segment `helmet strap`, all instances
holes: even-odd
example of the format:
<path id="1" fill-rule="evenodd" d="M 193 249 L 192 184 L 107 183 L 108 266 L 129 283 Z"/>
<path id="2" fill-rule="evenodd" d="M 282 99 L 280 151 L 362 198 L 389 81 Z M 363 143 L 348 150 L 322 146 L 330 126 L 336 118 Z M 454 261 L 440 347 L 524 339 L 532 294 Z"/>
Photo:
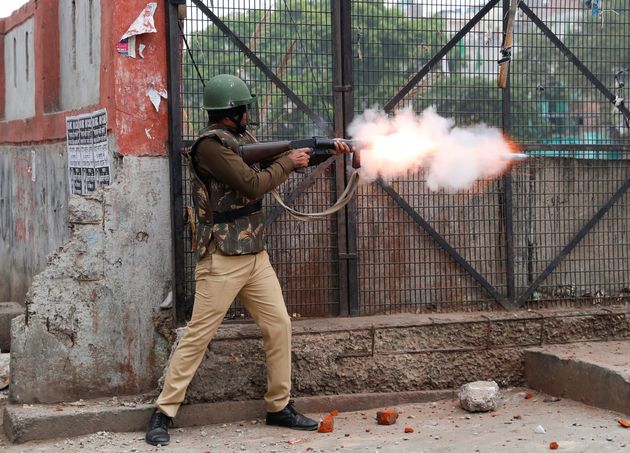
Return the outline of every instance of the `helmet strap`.
<path id="1" fill-rule="evenodd" d="M 227 117 L 233 124 L 234 125 L 234 129 L 239 133 L 244 133 L 246 129 L 246 125 L 242 125 L 242 120 L 244 116 L 245 112 L 240 112 L 238 115 L 234 116 Z"/>

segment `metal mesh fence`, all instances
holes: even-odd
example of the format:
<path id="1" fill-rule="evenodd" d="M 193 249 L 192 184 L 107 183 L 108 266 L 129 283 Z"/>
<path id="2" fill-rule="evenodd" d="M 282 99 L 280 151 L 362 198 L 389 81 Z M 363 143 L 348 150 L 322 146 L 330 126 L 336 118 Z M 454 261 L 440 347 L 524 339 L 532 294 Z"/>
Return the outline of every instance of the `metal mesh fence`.
<path id="1" fill-rule="evenodd" d="M 233 37 L 220 29 L 197 4 L 190 3 L 181 32 L 186 39 L 182 76 L 182 99 L 184 140 L 190 143 L 200 129 L 208 123 L 204 113 L 201 109 L 204 81 L 223 73 L 239 75 L 257 96 L 260 124 L 254 132 L 260 141 L 285 140 L 326 134 L 279 89 L 239 48 L 235 41 L 240 40 L 303 101 L 329 126 L 332 121 L 331 71 L 332 67 L 330 7 L 322 1 L 321 8 L 305 8 L 306 2 L 251 0 L 236 2 L 216 1 L 203 3 L 229 30 Z M 289 311 L 293 316 L 333 315 L 339 311 L 339 280 L 337 266 L 336 224 L 334 218 L 314 223 L 304 224 L 275 209 L 275 202 L 266 197 L 263 207 L 268 217 L 274 220 L 267 228 L 267 248 L 281 283 Z M 312 186 L 294 201 L 294 208 L 307 212 L 322 211 L 336 200 L 334 172 L 332 166 L 315 179 Z M 307 181 L 314 169 L 310 168 L 301 174 L 295 173 L 278 190 L 281 196 L 286 197 Z M 186 261 L 187 273 L 187 292 L 194 294 L 194 253 L 188 248 Z M 239 318 L 247 315 L 238 302 L 230 310 L 228 317 Z M 188 189 L 185 194 L 185 205 L 192 206 Z"/>
<path id="2" fill-rule="evenodd" d="M 530 307 L 615 302 L 630 293 L 630 250 L 626 231 L 628 158 L 630 132 L 620 108 L 630 76 L 630 3 L 624 0 L 525 0 L 517 13 L 508 91 L 497 88 L 499 57 L 509 0 L 409 0 L 401 1 L 353 0 L 351 4 L 351 33 L 334 34 L 331 0 L 281 0 L 191 1 L 181 31 L 184 41 L 181 93 L 184 142 L 189 143 L 206 121 L 200 108 L 204 81 L 221 72 L 241 76 L 258 94 L 261 124 L 256 133 L 261 142 L 329 134 L 337 114 L 333 108 L 334 38 L 351 40 L 352 82 L 353 109 L 355 116 L 368 108 L 386 109 L 391 113 L 407 107 L 419 113 L 430 106 L 462 126 L 483 123 L 503 129 L 533 157 L 505 178 L 478 182 L 470 191 L 453 194 L 430 191 L 421 172 L 391 181 L 360 186 L 356 200 L 356 216 L 349 219 L 355 230 L 335 218 L 306 224 L 293 220 L 268 199 L 264 206 L 269 218 L 268 249 L 282 284 L 289 312 L 302 316 L 336 315 L 344 310 L 343 290 L 353 286 L 344 280 L 346 261 L 339 259 L 340 240 L 357 244 L 356 279 L 358 314 L 500 309 L 499 297 Z M 294 175 L 279 189 L 301 211 L 319 211 L 331 205 L 339 194 L 338 177 L 333 166 Z M 193 295 L 194 255 L 186 253 L 187 295 Z M 311 110 L 305 112 L 269 75 L 273 74 Z M 230 312 L 231 318 L 244 315 L 237 303 Z M 404 95 L 400 91 L 419 75 L 423 75 Z M 422 218 L 436 233 L 431 236 L 417 218 Z M 461 260 L 455 260 L 444 243 L 456 251 Z M 244 49 L 256 56 L 263 65 L 255 64 Z M 185 190 L 185 205 L 191 205 L 190 194 Z M 213 22 L 206 11 L 217 16 Z"/>
<path id="3" fill-rule="evenodd" d="M 628 145 L 630 138 L 622 116 L 596 87 L 598 81 L 612 93 L 624 97 L 623 89 L 618 85 L 627 83 L 628 74 L 624 72 L 630 68 L 630 38 L 627 31 L 630 27 L 630 3 L 624 0 L 588 1 L 553 1 L 531 0 L 525 3 L 531 12 L 543 22 L 542 27 L 536 24 L 534 18 L 520 11 L 515 24 L 515 44 L 512 72 L 512 135 L 523 144 L 532 146 L 532 154 L 543 156 L 606 159 L 622 159 L 620 145 Z M 562 45 L 578 59 L 592 75 L 592 80 L 563 52 Z M 558 40 L 562 46 L 555 45 L 554 40 Z"/>

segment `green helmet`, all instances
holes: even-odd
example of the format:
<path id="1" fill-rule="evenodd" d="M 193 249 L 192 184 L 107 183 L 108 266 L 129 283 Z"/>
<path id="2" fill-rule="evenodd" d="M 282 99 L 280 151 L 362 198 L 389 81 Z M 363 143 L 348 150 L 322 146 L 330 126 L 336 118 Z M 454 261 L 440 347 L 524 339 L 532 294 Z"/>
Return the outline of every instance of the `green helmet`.
<path id="1" fill-rule="evenodd" d="M 216 110 L 225 110 L 240 106 L 248 106 L 254 102 L 255 96 L 250 91 L 246 84 L 239 78 L 235 76 L 227 74 L 221 74 L 212 78 L 206 83 L 203 94 L 203 109 L 211 111 Z"/>

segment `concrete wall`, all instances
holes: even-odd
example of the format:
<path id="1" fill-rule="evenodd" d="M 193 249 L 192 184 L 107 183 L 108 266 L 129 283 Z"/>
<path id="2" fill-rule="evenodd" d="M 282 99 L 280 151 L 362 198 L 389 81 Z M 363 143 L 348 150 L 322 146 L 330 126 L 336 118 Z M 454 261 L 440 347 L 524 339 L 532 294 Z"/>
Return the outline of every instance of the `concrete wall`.
<path id="1" fill-rule="evenodd" d="M 376 184 L 360 186 L 357 195 L 359 301 L 362 313 L 368 314 L 400 309 L 433 311 L 438 303 L 445 310 L 498 308 L 488 292 L 475 281 L 388 196 Z M 626 181 L 630 172 L 630 161 L 553 158 L 531 158 L 513 170 L 513 228 L 515 280 L 517 295 L 524 291 Z M 447 194 L 430 192 L 420 177 L 410 182 L 391 182 L 392 187 L 421 215 L 481 274 L 503 294 L 507 294 L 506 245 L 502 196 L 504 192 L 502 180 L 485 183 L 470 193 Z M 570 300 L 577 297 L 608 298 L 626 297 L 630 289 L 630 232 L 627 227 L 630 210 L 630 194 L 625 193 L 544 281 L 533 296 L 537 300 Z"/>
<path id="2" fill-rule="evenodd" d="M 69 193 L 66 151 L 62 143 L 31 146 L 0 147 L 0 258 L 0 301 L 13 301 L 22 302 L 33 276 L 45 268 L 47 255 L 54 247 L 63 243 L 69 236 L 69 230 L 66 222 Z"/>
<path id="3" fill-rule="evenodd" d="M 477 380 L 494 380 L 502 386 L 523 385 L 523 351 L 534 345 L 540 345 L 630 338 L 630 306 L 578 311 L 524 311 L 508 313 L 415 315 L 411 314 L 338 319 L 293 321 L 293 387 L 292 394 L 296 396 L 376 392 L 390 392 L 456 388 L 464 383 Z M 219 330 L 188 390 L 186 402 L 190 403 L 235 400 L 262 399 L 266 389 L 264 352 L 258 327 L 251 324 L 224 324 Z"/>
<path id="4" fill-rule="evenodd" d="M 144 392 L 153 389 L 167 357 L 168 344 L 155 324 L 154 314 L 171 287 L 171 224 L 166 102 L 157 113 L 146 93 L 148 85 L 166 89 L 166 30 L 164 5 L 160 3 L 154 19 L 159 32 L 138 37 L 138 44 L 145 44 L 144 59 L 135 59 L 116 53 L 115 43 L 147 5 L 142 0 L 79 0 L 73 1 L 57 0 L 32 0 L 8 18 L 0 20 L 0 33 L 17 29 L 29 21 L 35 31 L 35 114 L 29 119 L 0 119 L 0 175 L 1 179 L 0 224 L 2 228 L 0 276 L 12 282 L 7 293 L 3 284 L 1 296 L 24 302 L 26 314 L 13 320 L 11 353 L 11 399 L 22 402 L 55 401 Z M 112 184 L 86 197 L 69 197 L 66 142 L 66 117 L 103 109 L 107 110 L 109 149 L 113 178 Z M 10 95 L 1 85 L 0 100 Z"/>
<path id="5" fill-rule="evenodd" d="M 153 314 L 170 289 L 171 275 L 170 200 L 167 159 L 125 157 L 119 167 L 116 181 L 112 186 L 85 198 L 73 197 L 70 202 L 69 221 L 73 235 L 60 249 L 50 255 L 46 269 L 35 277 L 26 299 L 26 314 L 13 320 L 12 334 L 10 398 L 17 402 L 46 402 L 111 395 L 140 393 L 153 388 L 166 358 L 168 344 L 155 330 Z"/>
<path id="6" fill-rule="evenodd" d="M 59 0 L 59 9 L 60 48 L 64 51 L 60 53 L 61 87 L 60 105 L 63 110 L 75 108 L 97 103 L 99 99 L 100 87 L 100 44 L 101 4 L 100 0 Z"/>
<path id="7" fill-rule="evenodd" d="M 515 271 L 517 288 L 524 289 L 539 275 L 590 219 L 626 181 L 630 172 L 630 160 L 597 161 L 581 159 L 545 158 L 532 160 L 525 166 L 520 167 L 515 176 L 514 194 Z M 630 286 L 630 232 L 626 221 L 630 215 L 630 196 L 627 192 L 602 218 L 540 286 L 534 297 L 542 299 L 568 299 L 576 297 L 611 297 L 624 296 Z"/>
<path id="8" fill-rule="evenodd" d="M 34 37 L 34 20 L 30 19 L 9 31 L 4 37 L 4 64 L 5 98 L 4 119 L 11 120 L 31 117 L 35 115 L 35 66 Z"/>

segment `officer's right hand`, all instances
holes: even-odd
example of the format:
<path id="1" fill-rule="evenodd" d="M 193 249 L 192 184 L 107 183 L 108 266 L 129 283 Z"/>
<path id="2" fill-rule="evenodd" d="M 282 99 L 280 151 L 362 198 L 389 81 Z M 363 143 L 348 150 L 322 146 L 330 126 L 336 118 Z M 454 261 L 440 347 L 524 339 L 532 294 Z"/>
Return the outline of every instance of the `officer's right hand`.
<path id="1" fill-rule="evenodd" d="M 311 149 L 309 148 L 301 148 L 290 151 L 288 155 L 294 165 L 294 168 L 302 168 L 307 167 L 309 162 Z"/>

